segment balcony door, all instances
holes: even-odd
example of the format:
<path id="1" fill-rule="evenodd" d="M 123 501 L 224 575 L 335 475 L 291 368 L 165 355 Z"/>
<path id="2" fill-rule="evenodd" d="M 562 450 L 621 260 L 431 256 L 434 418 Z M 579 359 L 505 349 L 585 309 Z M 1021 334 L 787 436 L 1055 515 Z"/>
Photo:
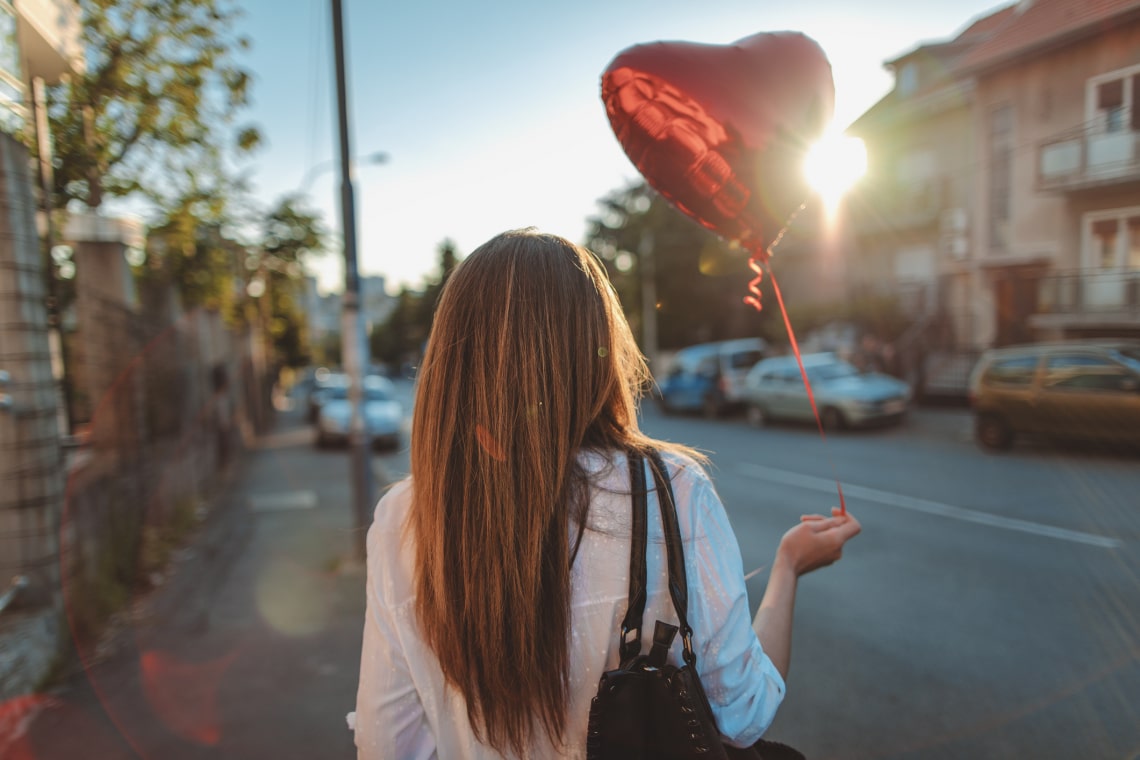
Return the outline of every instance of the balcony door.
<path id="1" fill-rule="evenodd" d="M 1087 166 L 1090 173 L 1101 175 L 1111 175 L 1128 171 L 1137 158 L 1140 129 L 1140 66 L 1134 66 L 1089 79 L 1086 95 L 1086 107 L 1089 132 L 1087 147 Z"/>
<path id="2" fill-rule="evenodd" d="M 1088 213 L 1084 221 L 1082 303 L 1088 311 L 1116 311 L 1136 307 L 1136 291 L 1140 281 L 1140 207 Z"/>

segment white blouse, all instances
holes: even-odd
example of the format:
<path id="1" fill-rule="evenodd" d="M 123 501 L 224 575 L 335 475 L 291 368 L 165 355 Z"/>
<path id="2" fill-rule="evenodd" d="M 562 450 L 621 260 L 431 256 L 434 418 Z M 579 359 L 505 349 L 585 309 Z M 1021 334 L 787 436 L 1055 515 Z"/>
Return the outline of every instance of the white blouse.
<path id="1" fill-rule="evenodd" d="M 412 483 L 407 479 L 396 484 L 379 502 L 368 538 L 367 603 L 359 687 L 355 714 L 349 715 L 360 760 L 494 759 L 502 756 L 477 740 L 468 721 L 464 698 L 446 684 L 437 660 L 420 635 L 414 609 L 414 548 L 401 532 L 411 503 Z M 752 629 L 739 546 L 717 493 L 703 469 L 689 458 L 665 454 L 677 502 L 689 589 L 689 622 L 693 629 L 697 668 L 722 734 L 739 747 L 753 744 L 770 725 L 785 693 L 785 684 Z M 627 605 L 631 518 L 628 465 L 624 455 L 582 454 L 593 484 L 587 525 L 572 572 L 569 714 L 565 745 L 556 748 L 544 737 L 528 750 L 526 758 L 585 758 L 588 713 L 602 673 L 619 665 L 619 631 Z M 647 599 L 642 630 L 643 652 L 648 652 L 656 619 L 677 624 L 668 591 L 662 528 L 655 493 L 648 498 Z M 681 665 L 681 639 L 676 637 L 669 661 Z"/>

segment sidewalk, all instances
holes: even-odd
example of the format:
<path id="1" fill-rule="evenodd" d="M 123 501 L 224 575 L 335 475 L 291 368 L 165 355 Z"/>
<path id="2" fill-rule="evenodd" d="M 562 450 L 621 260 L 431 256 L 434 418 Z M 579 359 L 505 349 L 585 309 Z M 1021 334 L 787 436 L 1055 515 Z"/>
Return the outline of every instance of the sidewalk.
<path id="1" fill-rule="evenodd" d="M 184 758 L 298 759 L 352 757 L 355 753 L 344 716 L 354 708 L 363 618 L 364 571 L 352 558 L 354 531 L 350 502 L 348 457 L 344 451 L 317 451 L 312 445 L 312 433 L 296 411 L 280 414 L 277 431 L 261 439 L 242 467 L 230 492 L 218 503 L 161 588 L 132 607 L 129 622 L 114 640 L 111 652 L 51 696 L 52 706 L 41 712 L 14 751 L 18 760 L 114 760 L 138 757 L 177 760 Z"/>

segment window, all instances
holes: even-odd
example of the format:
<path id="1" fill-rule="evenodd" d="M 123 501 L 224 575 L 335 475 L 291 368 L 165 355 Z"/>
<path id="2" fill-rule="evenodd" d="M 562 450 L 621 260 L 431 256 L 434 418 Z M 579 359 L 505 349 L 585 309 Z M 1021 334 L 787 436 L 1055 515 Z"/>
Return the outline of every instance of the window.
<path id="1" fill-rule="evenodd" d="M 1009 104 L 998 107 L 991 112 L 990 129 L 989 221 L 990 243 L 991 248 L 1003 250 L 1008 246 L 1008 237 L 1010 214 L 1010 199 L 1012 184 L 1013 120 L 1013 109 Z"/>
<path id="2" fill-rule="evenodd" d="M 1140 215 L 1129 217 L 1127 221 L 1127 258 L 1126 265 L 1128 269 L 1133 270 L 1140 271 Z"/>
<path id="3" fill-rule="evenodd" d="M 1124 94 L 1124 79 L 1117 79 L 1099 85 L 1097 89 L 1097 112 L 1102 117 L 1106 132 L 1115 132 L 1122 131 L 1124 127 L 1125 101 Z"/>
<path id="4" fill-rule="evenodd" d="M 1012 386 L 1026 386 L 1031 384 L 1036 371 L 1038 360 L 1037 356 L 1026 356 L 995 361 L 986 372 L 985 377 L 986 382 L 990 384 Z"/>
<path id="5" fill-rule="evenodd" d="M 1116 261 L 1117 237 L 1119 222 L 1115 219 L 1092 222 L 1092 252 L 1094 267 L 1101 269 L 1115 269 Z"/>
<path id="6" fill-rule="evenodd" d="M 1086 239 L 1084 254 L 1084 265 L 1086 269 L 1101 271 L 1123 270 L 1140 271 L 1140 207 L 1097 212 L 1086 215 L 1085 220 Z"/>
<path id="7" fill-rule="evenodd" d="M 1088 121 L 1095 131 L 1103 133 L 1116 133 L 1128 131 L 1140 131 L 1140 66 L 1134 66 L 1115 71 L 1089 80 L 1086 92 L 1086 113 Z"/>
<path id="8" fill-rule="evenodd" d="M 1116 369 L 1108 371 L 1095 373 L 1083 372 L 1069 375 L 1064 379 L 1052 384 L 1050 388 L 1077 391 L 1100 391 L 1133 392 L 1136 387 L 1136 378 L 1122 369 Z"/>
<path id="9" fill-rule="evenodd" d="M 751 351 L 742 351 L 732 354 L 729 362 L 732 369 L 747 369 L 753 366 L 763 358 L 763 351 L 749 350 Z"/>
<path id="10" fill-rule="evenodd" d="M 1091 355 L 1077 355 L 1060 355 L 1049 357 L 1046 364 L 1047 370 L 1051 371 L 1064 369 L 1097 367 L 1106 368 L 1118 367 L 1115 363 L 1105 358 Z"/>
<path id="11" fill-rule="evenodd" d="M 918 88 L 918 69 L 917 64 L 912 61 L 904 64 L 900 69 L 898 73 L 898 89 L 901 96 L 908 96 L 914 93 Z"/>

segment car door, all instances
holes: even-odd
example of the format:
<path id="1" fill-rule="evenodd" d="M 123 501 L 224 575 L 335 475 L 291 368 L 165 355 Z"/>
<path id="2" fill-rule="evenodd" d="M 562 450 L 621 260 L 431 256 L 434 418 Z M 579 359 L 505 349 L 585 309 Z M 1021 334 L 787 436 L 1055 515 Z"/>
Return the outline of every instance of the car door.
<path id="1" fill-rule="evenodd" d="M 1073 353 L 1047 357 L 1039 404 L 1046 432 L 1059 437 L 1075 437 L 1108 440 L 1125 440 L 1135 436 L 1140 423 L 1140 378 L 1131 370 L 1110 358 L 1091 354 Z"/>
<path id="2" fill-rule="evenodd" d="M 982 376 L 982 392 L 978 407 L 979 413 L 995 412 L 1006 420 L 1013 430 L 1021 432 L 1044 432 L 1045 420 L 1039 407 L 1040 393 L 1037 376 L 1041 358 L 1038 353 L 1024 355 L 1001 357 L 993 361 Z"/>

